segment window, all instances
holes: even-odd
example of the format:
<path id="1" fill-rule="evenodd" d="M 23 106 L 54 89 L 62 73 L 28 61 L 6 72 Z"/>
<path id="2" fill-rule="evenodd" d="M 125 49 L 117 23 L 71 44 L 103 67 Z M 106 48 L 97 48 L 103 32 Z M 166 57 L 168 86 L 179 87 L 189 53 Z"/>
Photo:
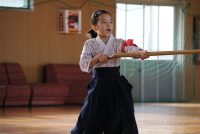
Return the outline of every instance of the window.
<path id="1" fill-rule="evenodd" d="M 143 3 L 132 3 L 136 0 L 117 0 L 116 19 L 116 37 L 119 38 L 130 39 L 134 39 L 134 43 L 135 43 L 140 47 L 145 49 L 149 51 L 164 51 L 183 50 L 185 42 L 185 18 L 179 3 L 176 3 L 176 1 L 162 0 L 154 0 L 154 2 L 145 5 L 145 0 L 143 0 Z M 133 100 L 139 102 L 153 102 L 184 101 L 185 97 L 184 90 L 184 82 L 185 60 L 183 55 L 166 55 L 164 56 L 151 56 L 150 58 L 143 61 L 139 60 L 133 60 L 129 58 L 122 58 L 120 65 L 120 73 L 124 75 L 127 79 L 133 86 L 132 92 Z M 130 3 L 123 4 L 127 1 Z"/>
<path id="2" fill-rule="evenodd" d="M 0 0 L 0 8 L 3 9 L 19 9 L 17 10 L 22 9 L 33 9 L 33 6 L 30 6 L 33 4 L 33 0 Z"/>
<path id="3" fill-rule="evenodd" d="M 117 26 L 116 33 L 116 37 L 119 38 L 129 39 L 133 39 L 136 44 L 142 48 L 143 48 L 151 52 L 152 51 L 173 51 L 174 49 L 174 6 L 145 5 L 127 4 L 117 3 L 117 15 L 116 20 L 117 18 L 116 28 Z M 158 58 L 161 60 L 171 60 L 173 59 L 173 55 L 168 55 L 166 56 L 153 56 L 148 60 L 157 60 Z"/>

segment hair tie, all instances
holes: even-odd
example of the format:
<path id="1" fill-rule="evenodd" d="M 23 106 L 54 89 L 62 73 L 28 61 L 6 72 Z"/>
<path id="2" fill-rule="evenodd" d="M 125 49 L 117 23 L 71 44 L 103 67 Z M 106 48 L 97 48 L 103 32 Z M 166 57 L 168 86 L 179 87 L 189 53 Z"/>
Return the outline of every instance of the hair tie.
<path id="1" fill-rule="evenodd" d="M 97 11 L 95 14 L 96 17 L 98 15 L 101 14 L 101 11 Z"/>

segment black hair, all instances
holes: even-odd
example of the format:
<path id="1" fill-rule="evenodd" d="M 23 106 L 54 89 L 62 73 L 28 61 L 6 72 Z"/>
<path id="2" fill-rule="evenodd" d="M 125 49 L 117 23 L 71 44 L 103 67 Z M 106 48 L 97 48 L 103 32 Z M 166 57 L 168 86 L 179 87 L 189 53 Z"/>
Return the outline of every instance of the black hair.
<path id="1" fill-rule="evenodd" d="M 96 32 L 92 29 L 87 32 L 89 36 L 89 38 L 96 38 L 97 36 L 97 32 Z"/>
<path id="2" fill-rule="evenodd" d="M 104 14 L 110 14 L 108 15 L 112 16 L 108 11 L 104 10 L 99 10 L 95 11 L 92 15 L 91 19 L 92 21 L 92 25 L 97 25 L 99 18 L 98 20 L 99 15 Z M 92 29 L 87 32 L 90 36 L 90 38 L 96 38 L 97 37 L 97 33 Z"/>

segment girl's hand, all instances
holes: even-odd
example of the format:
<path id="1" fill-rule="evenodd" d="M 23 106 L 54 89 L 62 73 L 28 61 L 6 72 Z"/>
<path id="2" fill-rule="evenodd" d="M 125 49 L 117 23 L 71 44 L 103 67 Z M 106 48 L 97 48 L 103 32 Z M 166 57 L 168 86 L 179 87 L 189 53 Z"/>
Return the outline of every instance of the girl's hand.
<path id="1" fill-rule="evenodd" d="M 100 62 L 101 63 L 107 63 L 108 61 L 108 55 L 104 54 L 100 54 L 98 55 L 97 55 L 91 59 L 90 63 L 89 68 L 91 68 L 96 64 Z"/>
<path id="2" fill-rule="evenodd" d="M 98 59 L 100 63 L 107 63 L 108 61 L 108 55 L 104 54 L 100 54 L 99 56 L 98 54 Z"/>
<path id="3" fill-rule="evenodd" d="M 145 59 L 149 58 L 150 56 L 147 55 L 147 50 L 143 50 L 145 51 L 141 51 L 141 58 L 142 60 Z"/>

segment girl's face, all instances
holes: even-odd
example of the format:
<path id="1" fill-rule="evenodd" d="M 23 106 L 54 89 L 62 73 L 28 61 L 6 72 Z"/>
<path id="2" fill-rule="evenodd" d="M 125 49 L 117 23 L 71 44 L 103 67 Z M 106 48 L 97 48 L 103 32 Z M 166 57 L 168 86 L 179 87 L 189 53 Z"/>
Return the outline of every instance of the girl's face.
<path id="1" fill-rule="evenodd" d="M 110 37 L 110 34 L 111 36 L 113 30 L 113 26 L 112 17 L 111 18 L 110 14 L 104 14 L 104 13 L 98 16 L 98 21 L 97 25 L 92 25 L 93 30 L 97 32 L 98 36 L 101 38 L 106 38 Z"/>

